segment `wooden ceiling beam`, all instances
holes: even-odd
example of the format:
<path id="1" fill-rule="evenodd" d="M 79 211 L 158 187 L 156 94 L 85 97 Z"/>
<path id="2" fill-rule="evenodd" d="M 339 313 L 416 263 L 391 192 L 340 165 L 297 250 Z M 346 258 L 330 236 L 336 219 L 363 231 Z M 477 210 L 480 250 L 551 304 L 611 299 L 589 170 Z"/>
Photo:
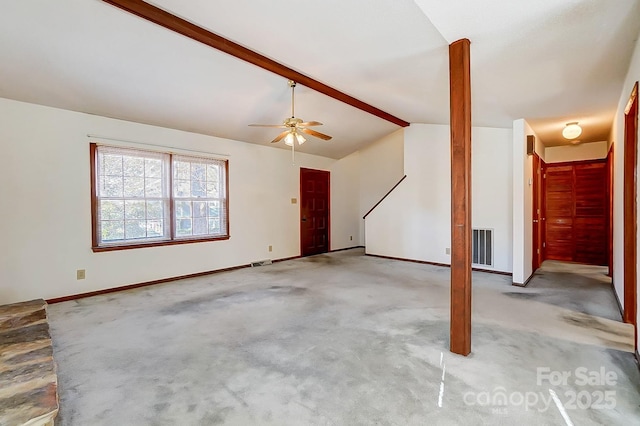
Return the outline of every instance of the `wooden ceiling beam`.
<path id="1" fill-rule="evenodd" d="M 333 88 L 234 42 L 141 0 L 101 0 L 107 3 L 175 32 L 216 49 L 310 88 L 351 106 L 359 109 L 402 127 L 407 127 L 410 123 L 405 121 Z"/>

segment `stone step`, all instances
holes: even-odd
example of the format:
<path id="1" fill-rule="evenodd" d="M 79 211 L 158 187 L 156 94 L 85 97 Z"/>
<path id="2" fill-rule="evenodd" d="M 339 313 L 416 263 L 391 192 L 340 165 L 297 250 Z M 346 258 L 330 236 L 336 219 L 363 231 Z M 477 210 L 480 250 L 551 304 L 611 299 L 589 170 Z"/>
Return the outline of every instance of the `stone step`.
<path id="1" fill-rule="evenodd" d="M 52 425 L 58 412 L 57 378 L 46 310 L 47 304 L 43 299 L 32 300 L 32 301 L 0 306 L 0 425 L 26 425 L 33 426 Z"/>

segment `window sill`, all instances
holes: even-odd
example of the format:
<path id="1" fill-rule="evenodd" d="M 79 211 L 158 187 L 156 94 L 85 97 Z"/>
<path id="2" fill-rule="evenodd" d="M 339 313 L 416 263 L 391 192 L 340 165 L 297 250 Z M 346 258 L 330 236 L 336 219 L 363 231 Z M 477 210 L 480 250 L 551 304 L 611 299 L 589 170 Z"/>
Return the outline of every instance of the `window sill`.
<path id="1" fill-rule="evenodd" d="M 176 245 L 216 241 L 227 240 L 231 237 L 227 234 L 226 236 L 192 239 L 180 239 L 154 242 L 114 245 L 96 246 L 92 247 L 92 252 L 101 252 L 114 251 L 155 247 Z"/>

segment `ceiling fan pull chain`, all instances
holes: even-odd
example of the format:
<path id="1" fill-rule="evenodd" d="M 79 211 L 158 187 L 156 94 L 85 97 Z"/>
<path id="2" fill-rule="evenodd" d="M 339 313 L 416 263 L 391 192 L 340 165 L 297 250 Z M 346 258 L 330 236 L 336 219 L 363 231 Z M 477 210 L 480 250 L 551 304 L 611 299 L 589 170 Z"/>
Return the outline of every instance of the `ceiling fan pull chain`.
<path id="1" fill-rule="evenodd" d="M 291 147 L 292 147 L 292 166 L 295 166 L 295 143 L 293 143 Z"/>

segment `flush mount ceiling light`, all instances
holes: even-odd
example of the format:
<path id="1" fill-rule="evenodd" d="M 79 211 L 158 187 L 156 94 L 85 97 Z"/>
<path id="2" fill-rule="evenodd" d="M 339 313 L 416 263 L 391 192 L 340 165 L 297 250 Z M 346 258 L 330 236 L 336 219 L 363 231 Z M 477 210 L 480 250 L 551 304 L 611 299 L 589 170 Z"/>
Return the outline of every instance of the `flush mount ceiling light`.
<path id="1" fill-rule="evenodd" d="M 578 125 L 578 122 L 570 122 L 569 124 L 568 122 L 562 132 L 563 137 L 570 140 L 575 139 L 580 136 L 582 132 L 582 128 Z"/>

